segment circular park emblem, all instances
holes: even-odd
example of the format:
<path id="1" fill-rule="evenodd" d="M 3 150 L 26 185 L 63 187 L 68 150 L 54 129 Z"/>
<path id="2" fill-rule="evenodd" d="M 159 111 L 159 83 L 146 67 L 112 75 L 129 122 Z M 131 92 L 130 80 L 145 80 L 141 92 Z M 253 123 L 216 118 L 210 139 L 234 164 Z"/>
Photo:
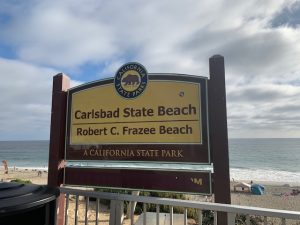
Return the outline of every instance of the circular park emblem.
<path id="1" fill-rule="evenodd" d="M 124 97 L 129 99 L 137 97 L 143 93 L 147 85 L 148 79 L 148 75 L 147 71 L 144 66 L 138 63 L 134 62 L 131 62 L 124 65 L 119 68 L 115 75 L 114 83 L 116 90 L 120 96 Z"/>

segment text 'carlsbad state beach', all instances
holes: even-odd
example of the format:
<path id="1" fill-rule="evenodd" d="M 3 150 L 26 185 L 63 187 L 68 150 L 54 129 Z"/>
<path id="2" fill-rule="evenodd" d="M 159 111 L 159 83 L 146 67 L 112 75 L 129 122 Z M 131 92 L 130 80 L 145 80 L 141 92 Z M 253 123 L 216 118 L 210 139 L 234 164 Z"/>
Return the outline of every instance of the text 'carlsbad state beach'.
<path id="1" fill-rule="evenodd" d="M 193 134 L 193 128 L 187 124 L 180 126 L 173 126 L 161 125 L 158 127 L 152 127 L 151 123 L 159 122 L 163 123 L 168 122 L 174 122 L 178 121 L 182 122 L 187 121 L 185 122 L 196 121 L 192 120 L 182 119 L 182 116 L 190 116 L 197 115 L 197 108 L 191 104 L 181 107 L 174 107 L 158 106 L 155 108 L 151 108 L 143 107 L 139 108 L 127 107 L 122 109 L 118 108 L 114 110 L 92 109 L 90 111 L 74 110 L 74 117 L 77 121 L 72 125 L 86 125 L 103 124 L 102 128 L 86 127 L 78 127 L 76 130 L 76 136 L 104 135 L 137 135 L 166 134 Z M 105 124 L 116 124 L 121 123 L 125 125 L 120 129 L 114 126 L 106 127 Z M 149 127 L 132 126 L 132 124 L 145 123 L 150 123 Z M 109 119 L 113 119 L 112 123 L 106 120 L 102 123 L 100 119 Z M 146 120 L 134 120 L 134 118 L 143 118 Z M 89 123 L 88 120 L 93 120 L 93 123 Z M 151 120 L 152 116 L 156 120 Z M 95 119 L 100 121 L 95 123 Z M 163 117 L 163 120 L 157 119 Z M 119 118 L 121 120 L 114 120 Z M 127 124 L 131 124 L 131 126 L 126 125 Z M 131 120 L 126 120 L 128 118 Z M 122 118 L 126 119 L 122 120 Z"/>

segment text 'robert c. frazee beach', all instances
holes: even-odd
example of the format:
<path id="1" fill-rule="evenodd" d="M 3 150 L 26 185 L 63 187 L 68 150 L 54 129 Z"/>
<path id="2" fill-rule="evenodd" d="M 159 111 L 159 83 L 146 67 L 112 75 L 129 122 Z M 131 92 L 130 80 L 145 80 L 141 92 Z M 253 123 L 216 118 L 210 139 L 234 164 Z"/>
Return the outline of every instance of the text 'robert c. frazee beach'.
<path id="1" fill-rule="evenodd" d="M 107 110 L 101 109 L 97 110 L 93 109 L 90 111 L 86 111 L 76 110 L 74 113 L 74 117 L 79 121 L 78 126 L 80 124 L 84 124 L 84 121 L 91 119 L 99 119 L 100 122 L 102 118 L 103 119 L 133 118 L 145 118 L 147 121 L 132 121 L 129 123 L 134 123 L 138 122 L 141 123 L 145 122 L 152 123 L 155 121 L 151 121 L 151 117 L 172 116 L 178 116 L 178 118 L 183 115 L 197 115 L 197 108 L 190 104 L 184 107 L 174 107 L 174 108 L 162 106 L 158 106 L 155 109 L 146 107 L 138 108 L 127 107 L 122 110 L 121 111 L 119 107 L 114 110 Z M 149 135 L 158 133 L 161 134 L 193 134 L 193 128 L 187 124 L 180 127 L 176 126 L 172 126 L 160 125 L 157 127 L 146 126 L 142 127 L 136 127 L 122 126 L 120 130 L 115 126 L 109 127 L 104 123 L 101 128 L 93 128 L 89 126 L 88 128 L 76 127 L 76 136 L 99 135 Z M 172 122 L 173 119 L 169 120 L 161 121 L 159 122 Z M 126 121 L 121 121 L 117 123 L 126 123 Z"/>

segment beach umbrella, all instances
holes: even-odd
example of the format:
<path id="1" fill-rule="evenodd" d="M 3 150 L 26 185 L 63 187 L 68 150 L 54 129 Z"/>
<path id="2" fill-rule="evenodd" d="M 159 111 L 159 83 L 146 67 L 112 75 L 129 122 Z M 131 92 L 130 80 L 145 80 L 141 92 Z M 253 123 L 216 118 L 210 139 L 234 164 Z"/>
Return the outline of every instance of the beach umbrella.
<path id="1" fill-rule="evenodd" d="M 251 193 L 257 195 L 262 195 L 264 194 L 264 190 L 265 190 L 264 186 L 259 184 L 255 184 L 251 185 Z"/>

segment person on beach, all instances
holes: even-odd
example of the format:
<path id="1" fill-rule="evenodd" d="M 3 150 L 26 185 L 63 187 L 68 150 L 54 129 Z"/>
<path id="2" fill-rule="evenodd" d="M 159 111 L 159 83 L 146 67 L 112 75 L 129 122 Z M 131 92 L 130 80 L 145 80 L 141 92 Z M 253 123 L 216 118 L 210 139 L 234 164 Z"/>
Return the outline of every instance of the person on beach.
<path id="1" fill-rule="evenodd" d="M 4 173 L 7 174 L 8 174 L 8 164 L 6 160 L 4 160 L 2 161 L 4 168 Z"/>

